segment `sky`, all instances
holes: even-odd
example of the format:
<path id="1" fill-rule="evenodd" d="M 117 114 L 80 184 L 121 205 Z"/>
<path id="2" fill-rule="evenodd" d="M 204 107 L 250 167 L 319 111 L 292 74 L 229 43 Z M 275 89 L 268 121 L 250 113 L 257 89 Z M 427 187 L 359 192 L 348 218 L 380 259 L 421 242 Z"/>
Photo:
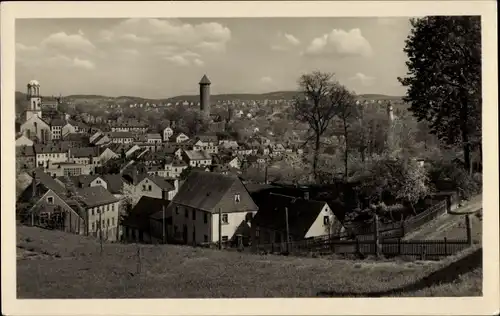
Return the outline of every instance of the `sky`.
<path id="1" fill-rule="evenodd" d="M 301 74 L 317 70 L 334 73 L 336 80 L 358 94 L 373 93 L 402 96 L 406 90 L 397 82 L 397 77 L 406 75 L 406 56 L 403 50 L 410 28 L 409 18 L 400 17 L 376 18 L 267 18 L 125 19 L 16 19 L 16 90 L 24 92 L 29 81 L 35 79 L 40 82 L 42 95 L 93 94 L 111 96 L 134 96 L 150 98 L 164 98 L 187 94 L 198 94 L 198 81 L 205 73 L 212 82 L 211 89 L 212 94 L 233 93 L 260 93 L 297 89 L 297 81 Z"/>

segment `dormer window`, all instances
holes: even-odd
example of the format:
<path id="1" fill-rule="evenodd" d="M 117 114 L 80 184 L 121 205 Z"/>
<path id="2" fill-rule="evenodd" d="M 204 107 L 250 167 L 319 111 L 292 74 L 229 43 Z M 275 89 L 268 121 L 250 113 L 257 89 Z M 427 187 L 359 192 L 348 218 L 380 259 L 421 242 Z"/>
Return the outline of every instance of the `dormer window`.
<path id="1" fill-rule="evenodd" d="M 54 202 L 54 198 L 52 197 L 47 197 L 47 200 L 48 204 L 53 204 Z"/>
<path id="2" fill-rule="evenodd" d="M 236 203 L 239 203 L 240 201 L 240 194 L 235 194 L 234 199 Z"/>

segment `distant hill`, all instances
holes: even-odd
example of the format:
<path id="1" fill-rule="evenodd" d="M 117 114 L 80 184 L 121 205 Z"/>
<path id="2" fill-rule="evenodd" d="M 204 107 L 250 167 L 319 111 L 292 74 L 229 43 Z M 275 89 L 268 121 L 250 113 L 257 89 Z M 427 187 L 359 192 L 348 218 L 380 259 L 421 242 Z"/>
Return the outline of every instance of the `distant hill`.
<path id="1" fill-rule="evenodd" d="M 64 97 L 64 99 L 73 102 L 78 101 L 96 105 L 110 102 L 113 103 L 123 104 L 136 103 L 162 103 L 188 101 L 189 102 L 199 102 L 199 95 L 182 95 L 170 98 L 155 99 L 131 96 L 126 96 L 112 97 L 100 95 L 69 95 Z M 299 93 L 296 91 L 277 91 L 260 94 L 247 94 L 243 93 L 229 94 L 219 94 L 211 95 L 211 100 L 216 102 L 219 101 L 234 101 L 238 100 L 245 101 L 253 100 L 257 101 L 270 100 L 278 100 L 282 99 L 289 100 L 294 98 Z M 402 97 L 398 96 L 391 96 L 379 94 L 362 94 L 357 97 L 364 100 L 401 100 Z M 26 94 L 21 92 L 16 91 L 16 103 L 25 103 L 26 99 Z"/>

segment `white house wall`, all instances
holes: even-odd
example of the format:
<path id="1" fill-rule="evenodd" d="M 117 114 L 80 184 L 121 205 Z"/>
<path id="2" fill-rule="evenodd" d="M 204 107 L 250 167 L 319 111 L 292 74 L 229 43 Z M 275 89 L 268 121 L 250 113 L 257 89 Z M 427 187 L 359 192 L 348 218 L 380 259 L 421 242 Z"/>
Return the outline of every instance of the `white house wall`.
<path id="1" fill-rule="evenodd" d="M 330 228 L 333 223 L 333 221 L 337 219 L 336 218 L 331 210 L 328 205 L 325 205 L 324 207 L 318 216 L 309 229 L 305 237 L 306 238 L 321 236 L 328 235 L 329 233 L 328 225 L 324 225 L 324 216 L 328 216 L 329 218 Z"/>

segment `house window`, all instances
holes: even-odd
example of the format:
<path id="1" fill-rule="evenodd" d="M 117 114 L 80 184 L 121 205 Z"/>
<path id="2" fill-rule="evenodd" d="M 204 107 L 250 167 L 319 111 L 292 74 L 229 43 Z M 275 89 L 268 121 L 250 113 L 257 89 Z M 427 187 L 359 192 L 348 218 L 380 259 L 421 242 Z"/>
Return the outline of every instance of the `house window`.
<path id="1" fill-rule="evenodd" d="M 112 217 L 112 224 L 114 227 L 115 223 L 115 219 L 116 218 Z"/>
<path id="2" fill-rule="evenodd" d="M 194 208 L 192 211 L 192 220 L 196 220 L 196 211 Z"/>
<path id="3" fill-rule="evenodd" d="M 205 212 L 204 215 L 204 222 L 205 224 L 208 223 L 208 213 Z"/>
<path id="4" fill-rule="evenodd" d="M 239 203 L 240 201 L 240 194 L 235 194 L 235 195 L 234 199 L 236 203 Z"/>
<path id="5" fill-rule="evenodd" d="M 261 230 L 257 227 L 255 231 L 255 237 L 259 237 L 260 231 Z"/>
<path id="6" fill-rule="evenodd" d="M 228 240 L 228 236 L 222 236 L 222 240 L 223 242 L 227 242 Z"/>
<path id="7" fill-rule="evenodd" d="M 204 242 L 208 242 L 208 235 L 204 235 Z"/>
<path id="8" fill-rule="evenodd" d="M 143 185 L 142 188 L 143 191 L 146 191 L 146 185 Z"/>
<path id="9" fill-rule="evenodd" d="M 95 215 L 94 210 L 92 207 L 91 211 L 91 215 Z"/>
<path id="10" fill-rule="evenodd" d="M 188 215 L 188 210 L 186 207 L 185 212 L 185 218 L 186 218 L 190 217 Z"/>
<path id="11" fill-rule="evenodd" d="M 324 225 L 328 225 L 329 223 L 329 216 L 324 216 L 323 223 L 324 221 Z"/>
<path id="12" fill-rule="evenodd" d="M 95 223 L 92 223 L 92 231 L 95 231 Z"/>
<path id="13" fill-rule="evenodd" d="M 108 217 L 107 221 L 107 225 L 109 228 L 110 224 L 110 220 Z"/>
<path id="14" fill-rule="evenodd" d="M 222 214 L 222 223 L 224 224 L 228 224 L 228 214 Z"/>
<path id="15" fill-rule="evenodd" d="M 152 191 L 152 186 L 150 184 L 148 187 L 149 192 L 150 191 Z"/>
<path id="16" fill-rule="evenodd" d="M 97 184 L 101 184 L 101 180 L 97 180 L 96 182 Z"/>
<path id="17" fill-rule="evenodd" d="M 54 200 L 54 198 L 53 197 L 49 197 L 48 196 L 47 201 L 49 204 L 53 204 Z"/>
<path id="18" fill-rule="evenodd" d="M 176 214 L 179 215 L 179 207 L 176 207 Z"/>

